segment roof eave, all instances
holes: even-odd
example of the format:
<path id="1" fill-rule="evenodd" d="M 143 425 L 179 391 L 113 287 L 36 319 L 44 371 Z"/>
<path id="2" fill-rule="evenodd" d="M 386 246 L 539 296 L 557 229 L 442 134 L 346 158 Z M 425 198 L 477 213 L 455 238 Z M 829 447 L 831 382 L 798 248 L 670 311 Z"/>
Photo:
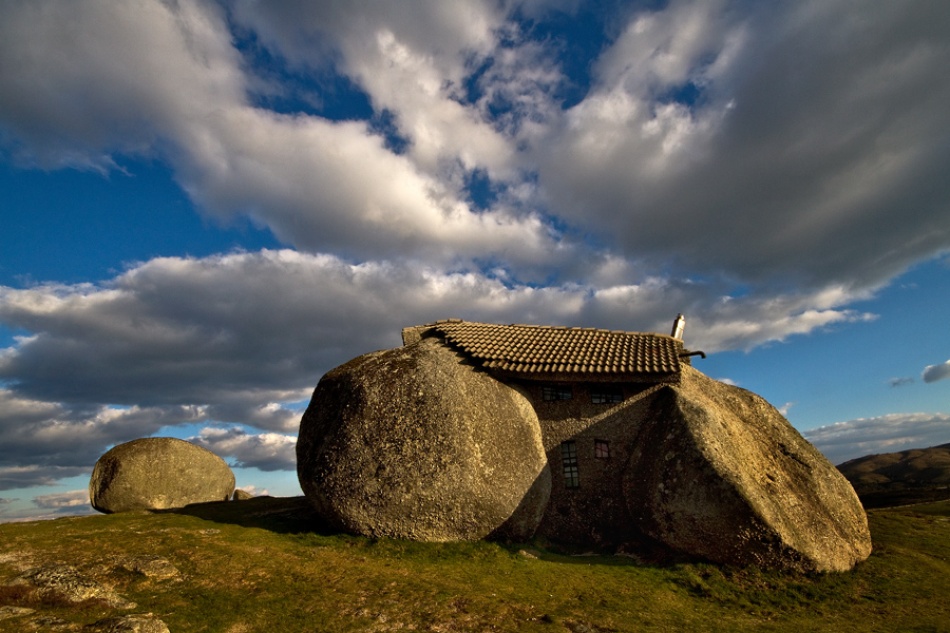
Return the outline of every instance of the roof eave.
<path id="1" fill-rule="evenodd" d="M 512 379 L 521 381 L 559 383 L 603 383 L 678 384 L 681 380 L 681 372 L 657 373 L 601 373 L 579 372 L 523 372 L 492 369 L 484 369 L 497 378 L 503 380 Z"/>

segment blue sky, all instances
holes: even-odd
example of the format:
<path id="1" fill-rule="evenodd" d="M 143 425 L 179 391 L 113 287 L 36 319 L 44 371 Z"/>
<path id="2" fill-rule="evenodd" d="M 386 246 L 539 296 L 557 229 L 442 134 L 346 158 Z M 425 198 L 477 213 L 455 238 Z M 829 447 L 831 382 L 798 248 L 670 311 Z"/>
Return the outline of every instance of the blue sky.
<path id="1" fill-rule="evenodd" d="M 206 445 L 233 463 L 241 486 L 280 495 L 299 494 L 292 458 L 301 410 L 323 372 L 361 353 L 398 345 L 401 327 L 449 317 L 667 332 L 677 312 L 687 315 L 686 343 L 709 354 L 697 368 L 765 396 L 835 463 L 864 454 L 950 442 L 950 181 L 944 176 L 950 157 L 950 11 L 934 2 L 610 2 L 591 5 L 564 0 L 353 2 L 0 1 L 0 408 L 0 521 L 87 511 L 85 488 L 93 463 L 110 445 L 148 435 L 174 435 Z"/>

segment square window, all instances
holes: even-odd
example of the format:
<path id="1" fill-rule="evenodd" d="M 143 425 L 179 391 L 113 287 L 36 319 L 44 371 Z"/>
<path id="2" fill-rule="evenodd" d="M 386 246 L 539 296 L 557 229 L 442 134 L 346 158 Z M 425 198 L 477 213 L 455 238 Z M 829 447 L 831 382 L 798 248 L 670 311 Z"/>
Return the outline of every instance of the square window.
<path id="1" fill-rule="evenodd" d="M 572 399 L 572 388 L 569 386 L 563 386 L 551 385 L 542 387 L 542 400 L 547 401 L 570 400 Z"/>
<path id="2" fill-rule="evenodd" d="M 597 386 L 592 388 L 590 392 L 591 396 L 591 402 L 595 404 L 610 404 L 623 402 L 623 392 L 619 387 L 609 386 Z"/>
<path id="3" fill-rule="evenodd" d="M 561 450 L 563 473 L 566 488 L 579 488 L 579 475 L 576 445 L 575 441 L 568 441 L 561 444 Z"/>
<path id="4" fill-rule="evenodd" d="M 595 458 L 600 459 L 609 459 L 610 457 L 609 442 L 602 440 L 595 440 Z"/>

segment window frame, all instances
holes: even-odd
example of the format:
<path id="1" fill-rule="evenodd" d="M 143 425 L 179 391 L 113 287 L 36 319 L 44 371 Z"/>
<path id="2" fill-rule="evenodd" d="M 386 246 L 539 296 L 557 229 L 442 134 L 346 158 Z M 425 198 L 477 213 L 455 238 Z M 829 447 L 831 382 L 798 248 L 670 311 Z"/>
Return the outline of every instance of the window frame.
<path id="1" fill-rule="evenodd" d="M 573 400 L 573 387 L 570 385 L 542 385 L 541 390 L 541 399 L 545 402 L 552 402 Z"/>
<path id="2" fill-rule="evenodd" d="M 589 389 L 590 399 L 592 404 L 618 404 L 623 402 L 625 398 L 621 387 L 614 385 L 594 385 Z"/>
<path id="3" fill-rule="evenodd" d="M 562 471 L 565 488 L 570 489 L 578 489 L 580 485 L 578 458 L 576 441 L 572 440 L 568 440 L 561 443 L 560 448 L 561 453 Z"/>

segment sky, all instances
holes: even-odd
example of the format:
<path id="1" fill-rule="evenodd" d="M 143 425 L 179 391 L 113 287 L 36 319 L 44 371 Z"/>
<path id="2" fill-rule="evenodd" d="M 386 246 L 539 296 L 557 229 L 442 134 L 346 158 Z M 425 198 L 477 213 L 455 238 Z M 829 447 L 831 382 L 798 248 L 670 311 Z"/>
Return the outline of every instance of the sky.
<path id="1" fill-rule="evenodd" d="M 402 1 L 0 0 L 0 521 L 90 512 L 86 489 L 93 464 L 110 446 L 143 436 L 188 438 L 227 459 L 242 487 L 258 494 L 297 495 L 294 446 L 300 416 L 322 374 L 357 355 L 399 345 L 401 328 L 446 318 L 668 332 L 678 312 L 686 315 L 685 345 L 708 354 L 693 365 L 708 375 L 762 394 L 835 464 L 860 455 L 950 443 L 950 72 L 950 5 L 935 0 L 869 3 L 855 0 L 739 1 L 406 0 Z"/>

